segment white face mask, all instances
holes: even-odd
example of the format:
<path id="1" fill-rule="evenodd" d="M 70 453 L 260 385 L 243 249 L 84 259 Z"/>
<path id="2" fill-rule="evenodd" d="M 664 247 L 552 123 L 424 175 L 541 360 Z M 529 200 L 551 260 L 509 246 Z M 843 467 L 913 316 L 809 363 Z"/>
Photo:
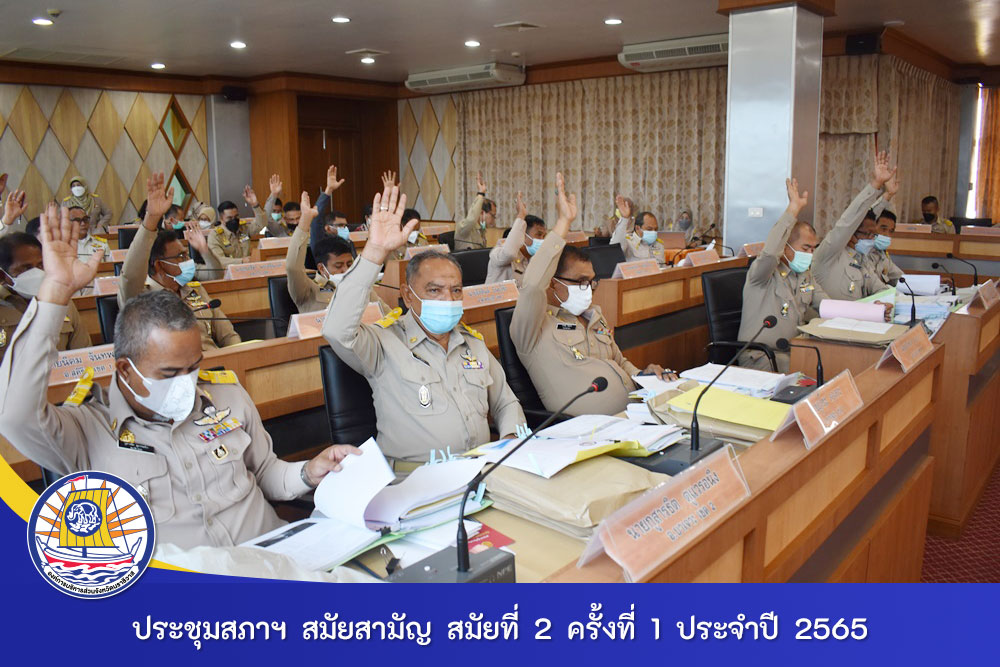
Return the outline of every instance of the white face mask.
<path id="1" fill-rule="evenodd" d="M 71 188 L 71 192 L 74 197 L 82 197 L 86 192 L 85 187 L 78 185 Z"/>
<path id="2" fill-rule="evenodd" d="M 197 370 L 189 374 L 168 378 L 151 380 L 144 377 L 137 369 L 132 361 L 128 359 L 130 365 L 142 381 L 149 394 L 145 397 L 139 395 L 123 380 L 124 384 L 140 404 L 153 412 L 158 416 L 171 421 L 178 422 L 184 421 L 190 414 L 193 408 L 196 394 Z"/>
<path id="3" fill-rule="evenodd" d="M 419 233 L 416 229 L 408 234 L 408 243 L 412 245 L 412 244 L 416 244 L 418 239 Z"/>
<path id="4" fill-rule="evenodd" d="M 45 277 L 45 273 L 43 269 L 35 267 L 27 270 L 17 276 L 16 278 L 12 277 L 13 285 L 11 289 L 25 298 L 30 299 L 36 297 L 43 281 Z"/>
<path id="5" fill-rule="evenodd" d="M 210 229 L 212 226 L 212 222 L 209 220 L 200 220 L 198 221 L 200 229 Z"/>
<path id="6" fill-rule="evenodd" d="M 562 307 L 572 314 L 576 316 L 580 315 L 591 307 L 592 299 L 592 289 L 590 285 L 582 286 L 566 283 L 558 279 L 555 279 L 561 284 L 566 285 L 568 292 L 568 296 L 566 301 L 560 301 Z"/>

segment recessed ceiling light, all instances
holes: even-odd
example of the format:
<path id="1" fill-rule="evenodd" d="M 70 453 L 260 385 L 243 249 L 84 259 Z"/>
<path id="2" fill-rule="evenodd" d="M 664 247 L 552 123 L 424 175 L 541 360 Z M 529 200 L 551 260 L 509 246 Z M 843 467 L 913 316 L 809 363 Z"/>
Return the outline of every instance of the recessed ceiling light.
<path id="1" fill-rule="evenodd" d="M 480 42 L 479 41 L 470 39 L 470 40 L 465 41 L 465 46 L 472 48 L 475 48 L 480 46 Z"/>
<path id="2" fill-rule="evenodd" d="M 369 65 L 373 64 L 376 62 L 374 57 L 370 56 L 366 56 L 361 58 L 361 62 L 364 64 Z"/>
<path id="3" fill-rule="evenodd" d="M 151 68 L 155 70 L 161 70 L 166 68 L 165 64 L 160 62 L 155 62 L 151 64 Z"/>
<path id="4" fill-rule="evenodd" d="M 245 49 L 247 45 L 244 42 L 236 40 L 236 41 L 231 42 L 230 45 L 233 49 Z"/>
<path id="5" fill-rule="evenodd" d="M 336 16 L 332 18 L 333 23 L 344 24 L 348 23 L 352 20 L 350 18 L 342 16 Z"/>
<path id="6" fill-rule="evenodd" d="M 604 21 L 606 25 L 614 26 L 622 24 L 622 20 L 617 18 L 609 18 Z"/>
<path id="7" fill-rule="evenodd" d="M 53 25 L 53 21 L 49 18 L 41 17 L 37 17 L 32 20 L 33 24 L 40 26 L 49 26 Z"/>

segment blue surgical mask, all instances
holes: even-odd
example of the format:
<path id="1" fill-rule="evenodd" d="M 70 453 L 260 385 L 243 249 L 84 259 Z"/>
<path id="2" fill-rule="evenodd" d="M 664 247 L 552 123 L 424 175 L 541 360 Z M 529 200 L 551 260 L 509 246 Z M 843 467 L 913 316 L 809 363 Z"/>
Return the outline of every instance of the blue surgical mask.
<path id="1" fill-rule="evenodd" d="M 181 274 L 172 277 L 181 287 L 185 286 L 194 277 L 196 270 L 196 266 L 193 259 L 189 259 L 179 263 L 167 262 L 166 263 L 176 266 L 181 270 Z"/>
<path id="2" fill-rule="evenodd" d="M 891 237 L 886 236 L 882 235 L 876 235 L 874 242 L 874 247 L 881 251 L 886 251 L 890 247 L 891 243 Z"/>
<path id="3" fill-rule="evenodd" d="M 345 240 L 350 240 L 350 232 L 348 227 L 344 226 L 337 227 L 337 233 L 339 237 Z"/>
<path id="4" fill-rule="evenodd" d="M 867 255 L 872 249 L 875 245 L 875 239 L 858 239 L 855 245 L 855 250 L 859 253 L 863 255 Z"/>
<path id="5" fill-rule="evenodd" d="M 451 331 L 460 321 L 464 313 L 464 306 L 461 300 L 454 301 L 432 300 L 433 299 L 423 300 L 417 297 L 421 304 L 421 315 L 415 315 L 429 332 L 438 335 Z"/>
<path id="6" fill-rule="evenodd" d="M 178 231 L 184 229 L 185 225 L 185 221 L 183 220 L 176 220 L 171 225 L 173 229 Z"/>
<path id="7" fill-rule="evenodd" d="M 543 240 L 541 239 L 531 237 L 531 243 L 526 244 L 526 250 L 530 256 L 534 256 L 538 250 L 542 246 Z"/>
<path id="8" fill-rule="evenodd" d="M 642 233 L 642 243 L 652 246 L 657 242 L 658 232 L 655 230 L 644 230 Z"/>
<path id="9" fill-rule="evenodd" d="M 272 212 L 271 215 L 272 220 L 276 222 L 280 221 L 282 217 L 282 213 L 278 213 Z"/>
<path id="10" fill-rule="evenodd" d="M 809 270 L 812 261 L 813 255 L 810 253 L 798 251 L 793 248 L 794 258 L 789 264 L 789 268 L 796 273 L 799 274 L 803 273 Z M 790 244 L 788 247 L 791 248 Z"/>
<path id="11" fill-rule="evenodd" d="M 480 222 L 480 228 L 481 230 L 485 230 L 487 226 L 486 222 L 485 220 Z"/>

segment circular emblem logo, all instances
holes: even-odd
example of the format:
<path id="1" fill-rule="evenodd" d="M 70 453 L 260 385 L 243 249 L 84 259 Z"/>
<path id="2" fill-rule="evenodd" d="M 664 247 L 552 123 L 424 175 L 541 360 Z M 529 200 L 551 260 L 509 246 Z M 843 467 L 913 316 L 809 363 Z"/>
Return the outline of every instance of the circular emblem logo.
<path id="1" fill-rule="evenodd" d="M 95 471 L 68 474 L 41 493 L 28 522 L 28 549 L 36 569 L 54 587 L 71 596 L 81 598 L 103 598 L 119 593 L 133 584 L 147 567 L 154 548 L 154 527 L 149 506 L 139 492 L 127 482 L 113 475 Z"/>

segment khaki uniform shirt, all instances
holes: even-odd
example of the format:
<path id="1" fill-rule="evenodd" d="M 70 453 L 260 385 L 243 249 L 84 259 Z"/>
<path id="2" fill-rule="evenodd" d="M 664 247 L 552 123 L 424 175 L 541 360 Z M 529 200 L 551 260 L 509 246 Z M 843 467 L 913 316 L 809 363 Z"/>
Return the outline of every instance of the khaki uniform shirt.
<path id="1" fill-rule="evenodd" d="M 627 232 L 629 227 L 633 224 L 632 219 L 620 218 L 609 242 L 611 245 L 620 243 L 627 262 L 654 258 L 661 267 L 666 265 L 665 248 L 662 242 L 658 239 L 652 246 L 642 243 L 642 236 Z"/>
<path id="2" fill-rule="evenodd" d="M 361 318 L 380 267 L 360 256 L 346 274 L 332 302 L 323 327 L 323 335 L 340 358 L 368 380 L 372 387 L 378 427 L 378 443 L 387 456 L 415 461 L 427 461 L 431 450 L 464 451 L 490 441 L 488 417 L 492 415 L 498 434 L 512 434 L 524 420 L 523 411 L 507 382 L 500 364 L 491 354 L 479 333 L 460 323 L 451 333 L 447 351 L 429 337 L 410 312 L 402 316 L 395 311 L 374 325 L 361 325 Z"/>
<path id="3" fill-rule="evenodd" d="M 506 239 L 502 239 L 490 252 L 487 275 L 485 284 L 491 284 L 514 279 L 518 287 L 522 285 L 524 272 L 530 260 L 521 250 L 524 246 L 526 238 L 526 222 L 519 218 L 514 223 Z"/>
<path id="4" fill-rule="evenodd" d="M 879 281 L 887 286 L 891 285 L 894 286 L 898 283 L 898 279 L 905 274 L 893 261 L 890 256 L 888 251 L 884 251 L 876 249 L 872 249 L 865 258 L 864 263 L 865 270 L 874 275 L 873 280 Z"/>
<path id="5" fill-rule="evenodd" d="M 224 267 L 241 262 L 251 254 L 250 245 L 251 238 L 260 232 L 265 226 L 269 217 L 265 211 L 258 206 L 254 209 L 255 217 L 252 222 L 246 222 L 241 220 L 239 230 L 235 233 L 231 232 L 221 223 L 212 228 L 208 235 L 208 246 L 217 259 Z"/>
<path id="6" fill-rule="evenodd" d="M 763 250 L 749 266 L 743 293 L 743 304 L 739 340 L 745 342 L 751 339 L 767 316 L 774 315 L 777 320 L 776 326 L 761 333 L 756 341 L 773 347 L 779 338 L 793 339 L 798 334 L 798 326 L 817 316 L 820 302 L 828 296 L 813 279 L 811 271 L 800 274 L 795 273 L 780 261 L 792 229 L 797 220 L 786 212 L 777 222 L 768 234 Z M 744 353 L 741 365 L 766 370 L 771 370 L 766 358 L 761 352 L 751 351 Z M 775 352 L 780 371 L 788 372 L 789 354 L 781 352 Z"/>
<path id="7" fill-rule="evenodd" d="M 480 219 L 483 205 L 485 200 L 483 196 L 477 195 L 471 206 L 465 219 L 456 223 L 455 236 L 455 251 L 488 247 L 486 232 L 481 226 Z"/>
<path id="8" fill-rule="evenodd" d="M 0 285 L 0 355 L 5 353 L 15 331 L 31 301 L 14 292 L 3 285 Z M 60 351 L 89 347 L 93 345 L 90 337 L 75 305 L 71 302 L 68 307 L 56 343 L 56 349 Z"/>
<path id="9" fill-rule="evenodd" d="M 418 232 L 417 242 L 411 244 L 408 242 L 406 246 L 393 251 L 393 258 L 401 260 L 406 258 L 406 248 L 425 246 L 430 245 L 428 239 L 422 232 Z"/>
<path id="10" fill-rule="evenodd" d="M 613 338 L 613 332 L 597 305 L 584 313 L 585 320 L 547 302 L 546 291 L 556 270 L 566 240 L 556 234 L 548 234 L 525 272 L 523 286 L 514 310 L 510 331 L 512 341 L 546 409 L 552 411 L 558 409 L 576 394 L 582 391 L 598 376 L 608 377 L 608 387 L 604 392 L 591 394 L 579 399 L 566 414 L 617 414 L 626 408 L 629 393 L 636 388 L 631 377 L 641 371 L 625 358 Z"/>
<path id="11" fill-rule="evenodd" d="M 104 261 L 110 261 L 110 251 L 108 242 L 100 237 L 89 236 L 86 238 L 78 241 L 78 257 L 83 261 L 87 261 L 94 254 L 102 250 L 104 251 Z"/>
<path id="12" fill-rule="evenodd" d="M 816 279 L 830 298 L 844 300 L 856 300 L 870 295 L 888 287 L 873 274 L 864 270 L 864 257 L 847 247 L 847 243 L 854 234 L 872 205 L 880 195 L 880 191 L 867 184 L 859 195 L 854 199 L 814 252 L 812 267 L 812 272 Z"/>
<path id="13" fill-rule="evenodd" d="M 953 222 L 944 218 L 939 217 L 930 224 L 932 233 L 941 234 L 956 234 L 956 230 Z M 929 224 L 922 218 L 914 221 L 913 224 Z"/>
<path id="14" fill-rule="evenodd" d="M 0 369 L 0 433 L 28 458 L 60 475 L 93 468 L 117 475 L 134 485 L 150 504 L 159 544 L 172 543 L 186 549 L 202 545 L 231 547 L 283 524 L 265 498 L 288 501 L 310 490 L 300 476 L 304 464 L 279 461 L 252 399 L 232 377 L 224 384 L 200 383 L 192 413 L 181 423 L 147 421 L 135 415 L 113 376 L 108 391 L 95 384 L 91 395 L 79 404 L 50 405 L 47 400 L 48 375 L 56 353 L 54 344 L 67 310 L 55 304 L 34 302 L 26 313 Z M 210 430 L 229 418 L 236 427 L 219 437 Z"/>
<path id="15" fill-rule="evenodd" d="M 209 309 L 208 304 L 211 298 L 199 281 L 191 281 L 179 289 L 179 296 L 195 311 L 195 316 L 202 319 L 198 322 L 204 351 L 241 343 L 241 339 L 221 308 Z M 119 307 L 123 309 L 126 302 L 146 289 L 152 290 L 166 289 L 148 275 L 148 260 L 156 233 L 140 226 L 124 260 L 120 278 L 118 296 Z"/>
<path id="16" fill-rule="evenodd" d="M 87 215 L 91 218 L 90 230 L 92 233 L 107 234 L 109 225 L 111 221 L 113 213 L 111 209 L 95 194 L 90 194 L 90 203 L 86 210 Z M 61 205 L 67 208 L 75 198 L 71 196 L 67 196 L 63 201 Z"/>

